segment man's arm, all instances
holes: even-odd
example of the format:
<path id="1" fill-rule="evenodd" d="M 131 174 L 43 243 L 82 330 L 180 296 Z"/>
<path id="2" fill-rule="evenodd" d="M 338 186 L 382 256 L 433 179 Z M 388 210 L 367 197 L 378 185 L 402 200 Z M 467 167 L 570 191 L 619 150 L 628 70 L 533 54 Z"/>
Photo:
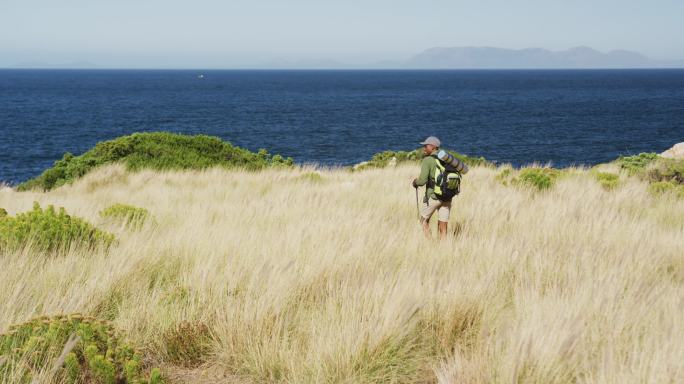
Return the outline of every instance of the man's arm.
<path id="1" fill-rule="evenodd" d="M 428 181 L 430 168 L 430 162 L 434 160 L 430 157 L 426 157 L 422 159 L 421 167 L 421 171 L 419 176 L 414 182 L 414 186 L 416 187 L 425 185 Z"/>

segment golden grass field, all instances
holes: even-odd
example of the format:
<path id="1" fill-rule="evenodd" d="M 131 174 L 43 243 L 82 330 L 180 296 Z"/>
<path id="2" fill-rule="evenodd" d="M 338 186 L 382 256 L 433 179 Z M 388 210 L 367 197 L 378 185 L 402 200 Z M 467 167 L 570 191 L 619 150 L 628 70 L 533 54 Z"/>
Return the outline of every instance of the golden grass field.
<path id="1" fill-rule="evenodd" d="M 464 178 L 462 194 L 454 200 L 449 231 L 460 225 L 461 230 L 443 242 L 425 239 L 417 219 L 414 191 L 409 182 L 419 173 L 416 164 L 357 172 L 320 169 L 268 170 L 255 173 L 217 169 L 189 172 L 126 172 L 122 166 L 105 166 L 71 185 L 43 194 L 0 189 L 0 205 L 13 214 L 30 210 L 34 201 L 58 206 L 115 234 L 121 240 L 109 252 L 73 250 L 55 258 L 24 251 L 0 255 L 0 330 L 38 315 L 79 312 L 110 318 L 131 343 L 141 348 L 151 364 L 161 367 L 169 382 L 206 383 L 671 383 L 684 383 L 684 199 L 649 195 L 646 182 L 622 175 L 619 188 L 605 191 L 587 170 L 578 169 L 545 193 L 500 184 L 494 168 L 475 167 Z M 170 360 L 164 338 L 168 331 L 182 322 L 208 325 L 213 343 L 199 366 L 188 368 Z M 156 220 L 137 232 L 102 221 L 97 212 L 116 202 L 147 208 Z"/>

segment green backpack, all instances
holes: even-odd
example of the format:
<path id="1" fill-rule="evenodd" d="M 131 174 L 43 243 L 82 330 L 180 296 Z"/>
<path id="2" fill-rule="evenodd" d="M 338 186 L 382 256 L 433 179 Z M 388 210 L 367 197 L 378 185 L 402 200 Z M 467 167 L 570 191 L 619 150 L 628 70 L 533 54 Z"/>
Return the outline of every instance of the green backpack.
<path id="1" fill-rule="evenodd" d="M 436 196 L 440 201 L 447 202 L 451 201 L 453 197 L 460 193 L 461 174 L 449 164 L 446 164 L 438 158 L 435 158 L 436 164 L 436 168 L 433 181 L 434 185 L 434 192 Z"/>

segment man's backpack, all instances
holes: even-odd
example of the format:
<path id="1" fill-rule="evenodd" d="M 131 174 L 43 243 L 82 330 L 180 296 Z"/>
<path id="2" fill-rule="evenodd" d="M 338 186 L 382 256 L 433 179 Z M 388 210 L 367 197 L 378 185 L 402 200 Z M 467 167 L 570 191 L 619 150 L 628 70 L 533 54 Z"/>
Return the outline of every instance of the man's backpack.
<path id="1" fill-rule="evenodd" d="M 436 167 L 434 177 L 434 192 L 437 198 L 441 201 L 447 202 L 452 200 L 452 198 L 460 193 L 461 175 L 453 166 L 435 157 Z"/>

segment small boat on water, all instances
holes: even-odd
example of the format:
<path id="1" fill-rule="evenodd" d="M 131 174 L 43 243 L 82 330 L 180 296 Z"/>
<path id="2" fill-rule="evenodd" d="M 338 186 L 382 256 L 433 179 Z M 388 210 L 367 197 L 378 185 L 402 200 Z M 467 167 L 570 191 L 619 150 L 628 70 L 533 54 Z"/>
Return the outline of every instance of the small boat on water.
<path id="1" fill-rule="evenodd" d="M 201 74 L 197 76 L 198 79 L 202 79 L 205 77 L 203 76 L 205 75 Z"/>

